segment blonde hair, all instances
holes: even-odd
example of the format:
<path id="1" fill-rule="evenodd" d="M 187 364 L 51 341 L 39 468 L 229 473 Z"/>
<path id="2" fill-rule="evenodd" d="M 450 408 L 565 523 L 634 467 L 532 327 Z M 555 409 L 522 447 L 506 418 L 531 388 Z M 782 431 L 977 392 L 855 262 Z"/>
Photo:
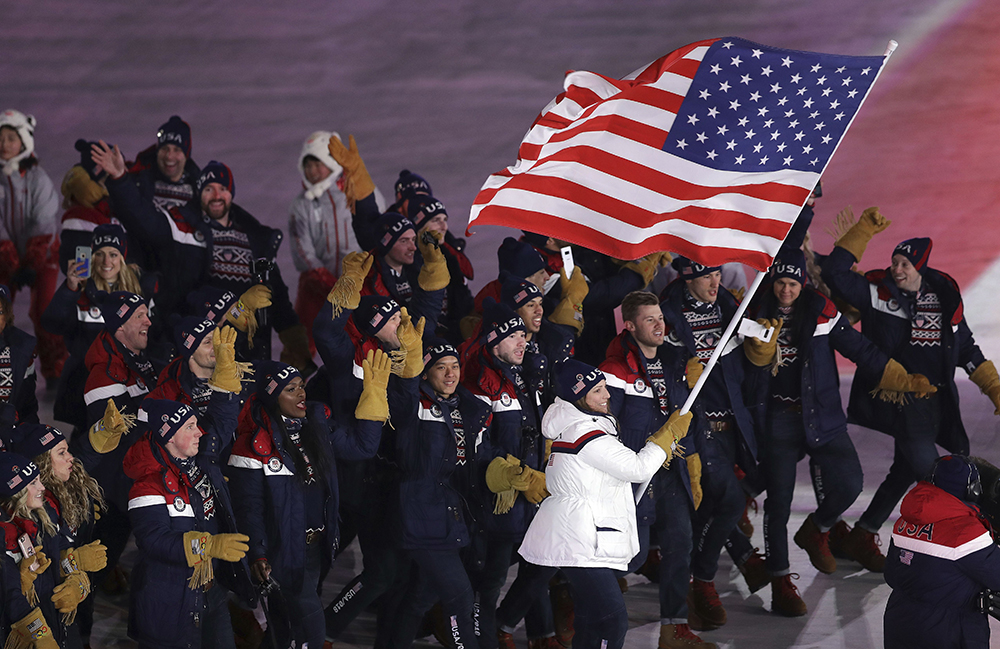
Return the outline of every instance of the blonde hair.
<path id="1" fill-rule="evenodd" d="M 137 264 L 123 264 L 119 273 L 117 282 L 112 286 L 105 280 L 97 274 L 92 274 L 91 279 L 97 289 L 109 293 L 116 291 L 124 291 L 143 296 L 140 283 L 141 270 Z"/>
<path id="2" fill-rule="evenodd" d="M 73 459 L 73 468 L 68 481 L 63 482 L 54 475 L 52 468 L 51 451 L 46 451 L 35 458 L 34 462 L 38 467 L 43 485 L 54 495 L 60 506 L 60 518 L 74 531 L 89 520 L 93 514 L 92 500 L 102 510 L 106 508 L 103 490 L 94 478 L 89 475 L 79 459 Z"/>
<path id="3" fill-rule="evenodd" d="M 26 487 L 13 496 L 8 498 L 3 499 L 2 503 L 5 510 L 11 513 L 10 521 L 15 517 L 33 521 L 40 524 L 47 535 L 53 538 L 57 533 L 57 528 L 51 519 L 43 506 L 36 509 L 32 509 L 28 507 L 28 491 Z"/>

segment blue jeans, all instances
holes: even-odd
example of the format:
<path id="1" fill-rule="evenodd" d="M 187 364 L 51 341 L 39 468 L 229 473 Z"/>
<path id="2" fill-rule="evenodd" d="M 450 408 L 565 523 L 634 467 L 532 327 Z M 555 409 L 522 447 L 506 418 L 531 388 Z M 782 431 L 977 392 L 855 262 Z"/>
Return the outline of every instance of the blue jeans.
<path id="1" fill-rule="evenodd" d="M 895 432 L 893 462 L 886 477 L 880 485 L 868 507 L 857 524 L 870 532 L 877 533 L 881 526 L 893 513 L 897 505 L 913 483 L 927 477 L 939 455 L 935 442 L 940 429 L 941 411 L 939 394 L 932 394 L 928 399 L 914 399 L 900 408 L 903 422 L 902 430 Z"/>
<path id="2" fill-rule="evenodd" d="M 862 468 L 852 441 L 845 430 L 822 446 L 811 448 L 807 445 L 802 413 L 787 410 L 770 413 L 764 437 L 767 459 L 763 468 L 767 494 L 764 504 L 764 532 L 767 569 L 774 575 L 781 576 L 789 570 L 787 525 L 796 481 L 796 467 L 799 460 L 809 453 L 814 487 L 817 491 L 819 504 L 812 516 L 815 524 L 823 529 L 829 529 L 861 493 L 863 479 Z"/>
<path id="3" fill-rule="evenodd" d="M 654 479 L 656 510 L 655 529 L 661 552 L 659 591 L 661 624 L 686 624 L 688 615 L 687 601 L 693 545 L 691 502 L 682 479 L 682 471 L 674 462 L 669 469 L 659 471 Z"/>
<path id="4" fill-rule="evenodd" d="M 573 649 L 622 649 L 628 627 L 628 617 L 624 599 L 613 570 L 606 568 L 562 568 L 571 585 L 575 612 L 575 634 L 573 640 Z"/>

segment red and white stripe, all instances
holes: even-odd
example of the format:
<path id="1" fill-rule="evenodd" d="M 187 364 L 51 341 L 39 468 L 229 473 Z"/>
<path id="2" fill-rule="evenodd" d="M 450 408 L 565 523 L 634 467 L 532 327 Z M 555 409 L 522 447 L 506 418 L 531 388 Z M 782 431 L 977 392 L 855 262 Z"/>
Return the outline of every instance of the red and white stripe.
<path id="1" fill-rule="evenodd" d="M 489 177 L 473 203 L 469 223 L 503 225 L 546 234 L 622 259 L 635 259 L 657 251 L 672 250 L 708 266 L 736 260 L 766 270 L 820 175 L 787 169 L 765 173 L 718 171 L 677 157 L 661 150 L 672 124 L 712 39 L 688 45 L 617 81 L 591 72 L 568 72 L 563 91 L 540 114 L 522 142 L 516 164 Z"/>

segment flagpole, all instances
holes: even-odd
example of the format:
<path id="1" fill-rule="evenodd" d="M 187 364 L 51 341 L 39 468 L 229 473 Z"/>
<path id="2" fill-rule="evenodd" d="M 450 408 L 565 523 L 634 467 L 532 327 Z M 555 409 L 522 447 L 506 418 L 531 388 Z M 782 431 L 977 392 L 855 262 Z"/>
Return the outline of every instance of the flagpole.
<path id="1" fill-rule="evenodd" d="M 753 296 L 762 282 L 765 275 L 764 271 L 758 271 L 754 280 L 729 323 L 719 342 L 681 409 L 681 415 L 688 413 L 723 351 L 726 345 L 738 326 Z"/>

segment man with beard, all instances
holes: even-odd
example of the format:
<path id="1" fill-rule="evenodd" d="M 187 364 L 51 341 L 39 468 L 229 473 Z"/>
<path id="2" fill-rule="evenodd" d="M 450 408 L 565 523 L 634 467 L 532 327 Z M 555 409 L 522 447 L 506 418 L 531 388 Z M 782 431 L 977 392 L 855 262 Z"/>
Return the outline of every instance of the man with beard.
<path id="1" fill-rule="evenodd" d="M 277 266 L 276 257 L 283 236 L 280 231 L 263 225 L 245 210 L 234 203 L 235 185 L 233 174 L 229 166 L 213 160 L 202 169 L 196 184 L 197 202 L 166 210 L 151 208 L 141 213 L 122 215 L 126 229 L 142 240 L 161 247 L 170 241 L 171 272 L 165 274 L 157 301 L 166 314 L 180 311 L 188 294 L 206 284 L 242 295 L 240 302 L 248 309 L 256 311 L 274 303 L 275 308 L 256 315 L 257 328 L 248 330 L 248 352 L 253 359 L 270 358 L 271 329 L 276 329 L 283 344 L 282 361 L 308 372 L 313 366 L 304 327 L 300 324 L 289 299 L 288 291 Z M 125 172 L 124 160 L 119 149 L 101 142 L 93 148 L 93 160 L 107 170 L 112 179 L 120 178 Z"/>

